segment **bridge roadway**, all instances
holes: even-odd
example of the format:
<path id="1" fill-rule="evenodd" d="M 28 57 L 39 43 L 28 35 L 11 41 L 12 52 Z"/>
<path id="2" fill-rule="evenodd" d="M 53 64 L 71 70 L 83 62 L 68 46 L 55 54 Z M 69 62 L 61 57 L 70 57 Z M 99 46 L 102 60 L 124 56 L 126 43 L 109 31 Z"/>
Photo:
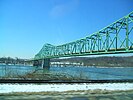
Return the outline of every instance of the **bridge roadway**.
<path id="1" fill-rule="evenodd" d="M 44 67 L 49 68 L 50 64 L 50 59 L 54 58 L 65 57 L 77 56 L 94 55 L 112 54 L 121 53 L 133 53 L 133 12 L 132 12 L 127 15 L 113 23 L 102 29 L 92 34 L 91 35 L 81 39 L 68 43 L 62 45 L 56 46 L 49 44 L 44 44 L 44 45 L 40 51 L 35 56 L 33 60 L 35 66 L 40 66 Z"/>

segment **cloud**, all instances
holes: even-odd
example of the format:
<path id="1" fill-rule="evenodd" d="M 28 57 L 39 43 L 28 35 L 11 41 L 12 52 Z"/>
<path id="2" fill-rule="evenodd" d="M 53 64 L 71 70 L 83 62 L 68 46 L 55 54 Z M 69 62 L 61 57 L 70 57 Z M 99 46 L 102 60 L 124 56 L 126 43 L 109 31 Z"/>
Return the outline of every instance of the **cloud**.
<path id="1" fill-rule="evenodd" d="M 72 0 L 69 2 L 64 3 L 60 4 L 57 4 L 52 8 L 50 12 L 50 16 L 54 17 L 58 17 L 63 16 L 67 14 L 68 14 L 73 11 L 77 8 L 79 4 L 79 0 Z"/>

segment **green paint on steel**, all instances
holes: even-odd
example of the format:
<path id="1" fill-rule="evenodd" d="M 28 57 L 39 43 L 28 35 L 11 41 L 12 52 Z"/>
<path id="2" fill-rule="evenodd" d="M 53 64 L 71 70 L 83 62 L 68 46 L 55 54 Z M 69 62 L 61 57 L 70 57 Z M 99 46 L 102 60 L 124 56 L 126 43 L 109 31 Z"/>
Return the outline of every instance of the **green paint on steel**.
<path id="1" fill-rule="evenodd" d="M 49 44 L 44 44 L 43 48 L 39 51 L 39 53 L 35 55 L 34 60 L 49 58 L 67 57 L 73 56 L 77 56 L 94 55 L 107 54 L 124 53 L 133 53 L 133 17 L 133 12 L 131 12 L 131 13 L 118 20 L 115 22 L 100 30 L 99 31 L 92 34 L 91 35 L 81 39 L 77 40 L 73 42 L 67 43 L 62 45 L 56 46 Z"/>

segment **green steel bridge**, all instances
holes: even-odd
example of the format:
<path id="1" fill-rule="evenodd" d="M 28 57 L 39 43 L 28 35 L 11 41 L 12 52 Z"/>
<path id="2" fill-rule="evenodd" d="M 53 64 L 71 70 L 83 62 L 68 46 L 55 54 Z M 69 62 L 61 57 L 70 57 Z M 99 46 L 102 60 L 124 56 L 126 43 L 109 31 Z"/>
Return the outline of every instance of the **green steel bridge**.
<path id="1" fill-rule="evenodd" d="M 44 45 L 40 51 L 35 55 L 34 60 L 38 60 L 55 58 L 64 57 L 78 56 L 93 55 L 113 54 L 120 53 L 133 53 L 133 12 L 132 12 L 127 15 L 113 23 L 102 29 L 84 38 L 68 43 L 56 46 L 49 44 L 44 44 Z"/>

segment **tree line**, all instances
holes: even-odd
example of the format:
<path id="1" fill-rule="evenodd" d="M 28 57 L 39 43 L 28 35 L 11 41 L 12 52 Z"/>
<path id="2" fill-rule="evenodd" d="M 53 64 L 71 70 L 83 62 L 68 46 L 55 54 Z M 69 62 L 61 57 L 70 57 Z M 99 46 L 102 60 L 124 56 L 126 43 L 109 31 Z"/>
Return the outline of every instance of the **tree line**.
<path id="1" fill-rule="evenodd" d="M 24 64 L 24 63 L 26 59 L 22 59 L 17 57 L 14 58 L 10 57 L 1 57 L 0 59 L 0 63 L 5 64 Z"/>
<path id="2" fill-rule="evenodd" d="M 56 62 L 66 62 L 75 63 L 73 62 L 79 63 L 83 63 L 84 66 L 98 66 L 113 67 L 133 67 L 133 56 L 103 56 L 101 57 L 76 57 L 70 58 L 56 59 L 51 59 L 51 61 Z"/>

